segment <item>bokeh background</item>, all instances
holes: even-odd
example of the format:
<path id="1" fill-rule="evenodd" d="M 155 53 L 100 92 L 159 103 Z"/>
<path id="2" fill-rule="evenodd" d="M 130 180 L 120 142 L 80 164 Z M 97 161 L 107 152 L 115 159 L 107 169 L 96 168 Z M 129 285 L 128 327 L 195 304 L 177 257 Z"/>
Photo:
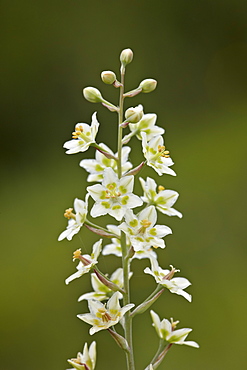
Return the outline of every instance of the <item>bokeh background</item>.
<path id="1" fill-rule="evenodd" d="M 165 293 L 153 307 L 160 317 L 179 319 L 182 327 L 193 327 L 190 339 L 198 341 L 201 346 L 199 350 L 174 345 L 160 369 L 211 370 L 247 369 L 246 348 L 246 282 L 246 247 L 247 69 L 247 2 L 242 0 L 216 0 L 116 1 L 56 0 L 52 1 L 2 0 L 1 5 L 1 183 L 1 314 L 1 370 L 44 369 L 58 370 L 70 368 L 65 359 L 74 357 L 86 341 L 98 340 L 98 369 L 125 369 L 125 356 L 105 331 L 89 337 L 89 326 L 76 318 L 76 314 L 87 312 L 87 304 L 76 300 L 84 292 L 91 291 L 90 279 L 87 275 L 65 287 L 64 279 L 74 272 L 75 265 L 72 261 L 72 252 L 79 247 L 90 253 L 92 243 L 99 239 L 86 230 L 71 241 L 57 242 L 57 236 L 67 226 L 62 211 L 72 205 L 75 197 L 84 199 L 87 173 L 77 165 L 81 159 L 94 156 L 94 150 L 72 156 L 64 155 L 63 143 L 69 139 L 76 122 L 90 122 L 92 113 L 97 109 L 102 128 L 97 137 L 98 143 L 103 141 L 115 148 L 116 116 L 99 105 L 93 105 L 82 98 L 81 89 L 86 86 L 97 86 L 106 98 L 117 104 L 117 90 L 103 84 L 100 79 L 100 71 L 111 69 L 118 73 L 120 51 L 130 46 L 134 51 L 134 61 L 128 67 L 126 79 L 127 89 L 133 89 L 144 78 L 152 77 L 158 80 L 158 89 L 151 94 L 143 94 L 126 101 L 126 107 L 143 103 L 146 113 L 158 113 L 158 125 L 166 128 L 165 141 L 175 163 L 176 177 L 165 176 L 161 179 L 150 169 L 144 169 L 142 176 L 152 176 L 167 188 L 177 190 L 181 195 L 175 207 L 185 215 L 182 219 L 159 216 L 159 223 L 163 223 L 173 228 L 173 235 L 166 238 L 167 248 L 159 253 L 160 263 L 163 267 L 172 264 L 181 269 L 181 273 L 194 283 L 188 290 L 194 296 L 191 305 L 179 296 Z M 156 350 L 157 338 L 147 312 L 134 320 L 134 342 L 136 350 L 136 369 L 143 369 Z M 133 262 L 134 275 L 131 281 L 134 303 L 138 303 L 152 291 L 155 285 L 152 277 L 141 273 L 149 261 L 143 260 Z M 100 266 L 103 271 L 112 273 L 120 262 L 116 257 L 100 258 Z M 132 160 L 136 165 L 141 159 L 139 142 L 133 140 Z"/>

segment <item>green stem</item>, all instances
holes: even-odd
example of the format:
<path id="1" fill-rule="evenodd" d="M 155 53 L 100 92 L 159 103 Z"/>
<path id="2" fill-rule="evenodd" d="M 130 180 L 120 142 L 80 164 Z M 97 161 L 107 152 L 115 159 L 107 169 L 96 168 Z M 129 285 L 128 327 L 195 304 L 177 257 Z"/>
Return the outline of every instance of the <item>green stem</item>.
<path id="1" fill-rule="evenodd" d="M 119 106 L 118 119 L 118 176 L 120 180 L 122 176 L 122 137 L 123 129 L 121 125 L 123 121 L 124 87 L 124 83 L 125 69 L 122 65 L 121 70 L 121 82 L 122 86 L 120 86 Z M 130 266 L 126 242 L 126 238 L 125 234 L 121 231 L 121 240 L 122 258 L 122 262 L 124 282 L 124 286 L 123 303 L 125 305 L 130 303 L 130 295 L 129 276 Z M 131 351 L 126 352 L 127 370 L 135 370 L 134 361 L 133 347 L 132 336 L 132 320 L 129 310 L 125 315 L 125 322 L 124 326 L 125 334 L 125 339 L 127 340 L 130 350 Z"/>
<path id="2" fill-rule="evenodd" d="M 165 345 L 165 341 L 162 339 L 160 339 L 159 346 L 157 351 L 151 362 L 153 364 L 156 360 L 160 354 L 164 349 Z"/>

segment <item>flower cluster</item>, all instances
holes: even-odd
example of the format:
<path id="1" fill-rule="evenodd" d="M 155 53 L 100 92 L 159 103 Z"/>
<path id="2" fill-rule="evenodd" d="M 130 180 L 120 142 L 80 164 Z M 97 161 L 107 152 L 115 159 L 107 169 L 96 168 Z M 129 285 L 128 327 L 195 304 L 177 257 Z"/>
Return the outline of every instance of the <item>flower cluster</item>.
<path id="1" fill-rule="evenodd" d="M 66 154 L 84 153 L 92 146 L 96 151 L 94 159 L 80 158 L 79 166 L 88 173 L 87 181 L 94 184 L 86 187 L 85 201 L 75 198 L 73 208 L 66 209 L 64 216 L 69 220 L 66 229 L 59 235 L 58 240 L 72 240 L 85 227 L 102 238 L 94 243 L 90 254 L 82 254 L 80 247 L 73 253 L 73 261 L 78 260 L 77 271 L 65 280 L 66 284 L 86 274 L 91 274 L 92 292 L 82 294 L 77 301 L 87 300 L 89 312 L 76 315 L 79 319 L 90 325 L 89 333 L 92 335 L 102 330 L 107 330 L 121 348 L 127 352 L 128 369 L 134 370 L 131 321 L 135 315 L 145 312 L 160 296 L 164 290 L 177 294 L 191 302 L 191 295 L 185 291 L 191 284 L 187 278 L 173 276 L 180 271 L 171 266 L 171 269 L 163 269 L 159 266 L 157 251 L 166 248 L 164 237 L 172 233 L 171 228 L 158 222 L 159 212 L 164 215 L 182 217 L 181 213 L 173 207 L 179 195 L 176 191 L 165 189 L 163 185 L 159 185 L 150 177 L 138 177 L 144 194 L 138 195 L 133 192 L 140 170 L 150 167 L 160 176 L 167 174 L 175 176 L 176 172 L 171 168 L 174 164 L 164 143 L 165 129 L 156 125 L 157 115 L 153 113 L 144 113 L 142 104 L 124 110 L 124 100 L 142 93 L 152 92 L 158 83 L 153 79 L 145 79 L 134 89 L 128 92 L 124 92 L 124 79 L 126 67 L 133 59 L 132 49 L 126 49 L 121 52 L 120 58 L 121 66 L 120 71 L 121 77 L 119 82 L 114 71 L 102 71 L 101 78 L 104 83 L 119 89 L 119 106 L 116 106 L 104 98 L 99 90 L 93 87 L 88 87 L 83 90 L 84 97 L 91 103 L 100 103 L 111 112 L 118 113 L 118 124 L 117 151 L 103 143 L 97 143 L 96 138 L 100 124 L 94 111 L 91 124 L 83 123 L 76 124 L 71 140 L 65 142 Z M 185 341 L 191 329 L 175 330 L 177 323 L 165 319 L 161 321 L 155 312 L 151 311 L 154 326 L 159 338 L 169 345 L 165 349 L 161 347 L 153 361 L 149 363 L 147 369 L 156 369 L 171 344 L 186 344 L 193 347 L 198 347 L 197 343 Z M 144 302 L 136 306 L 130 301 L 130 291 L 129 280 L 133 274 L 130 270 L 133 259 L 144 259 L 150 261 L 150 267 L 144 268 L 144 273 L 152 276 L 156 284 L 154 291 Z M 85 343 L 83 353 L 78 353 L 77 358 L 67 360 L 77 370 L 94 370 L 96 362 L 96 345 L 94 341 L 89 348 Z M 108 273 L 102 272 L 99 267 L 101 258 L 110 254 L 120 257 L 120 266 L 108 278 Z M 129 158 L 131 147 L 125 145 L 133 140 L 141 144 L 143 158 L 141 162 L 133 163 Z M 116 221 L 103 227 L 91 220 L 108 214 Z M 114 327 L 119 323 L 124 327 L 125 336 L 120 335 Z M 130 131 L 123 135 L 125 128 Z M 84 242 L 87 249 L 89 243 Z M 123 304 L 118 303 L 122 298 Z"/>

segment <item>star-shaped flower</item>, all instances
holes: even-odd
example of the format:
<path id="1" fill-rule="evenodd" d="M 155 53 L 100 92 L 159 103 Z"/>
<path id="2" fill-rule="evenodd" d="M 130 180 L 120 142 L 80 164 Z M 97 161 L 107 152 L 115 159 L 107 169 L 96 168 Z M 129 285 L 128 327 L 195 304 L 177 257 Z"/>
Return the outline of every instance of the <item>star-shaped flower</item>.
<path id="1" fill-rule="evenodd" d="M 88 273 L 98 262 L 97 260 L 100 254 L 102 247 L 102 238 L 93 245 L 93 249 L 91 255 L 85 254 L 86 255 L 81 255 L 81 250 L 79 249 L 75 251 L 73 257 L 73 261 L 77 259 L 81 260 L 80 261 L 76 268 L 77 268 L 77 272 L 73 274 L 65 280 L 65 283 L 68 284 L 73 280 L 80 277 L 86 273 Z"/>
<path id="2" fill-rule="evenodd" d="M 112 296 L 107 302 L 106 305 L 97 300 L 93 299 L 88 301 L 88 306 L 91 313 L 81 314 L 77 315 L 78 318 L 93 326 L 89 331 L 90 335 L 92 335 L 97 332 L 101 330 L 107 329 L 112 326 L 116 324 L 123 318 L 124 314 L 132 308 L 135 304 L 127 304 L 121 308 L 119 302 L 120 296 L 121 296 L 119 292 L 115 292 Z"/>
<path id="3" fill-rule="evenodd" d="M 153 167 L 154 169 L 160 176 L 164 174 L 164 173 L 176 176 L 176 174 L 172 169 L 168 168 L 174 164 L 172 160 L 169 155 L 169 151 L 167 151 L 164 145 L 164 141 L 162 136 L 156 136 L 152 138 L 148 143 L 147 140 L 147 136 L 145 132 L 141 133 L 142 140 L 143 154 L 147 161 L 147 165 Z"/>
<path id="4" fill-rule="evenodd" d="M 63 147 L 69 150 L 66 151 L 67 154 L 72 154 L 80 152 L 83 152 L 87 150 L 91 144 L 95 143 L 95 138 L 97 134 L 99 125 L 99 123 L 96 117 L 96 111 L 92 116 L 92 121 L 91 126 L 85 123 L 77 123 L 75 127 L 75 131 L 71 134 L 73 139 L 68 141 L 64 143 Z"/>
<path id="5" fill-rule="evenodd" d="M 92 272 L 91 277 L 91 283 L 94 290 L 94 292 L 87 293 L 80 296 L 78 300 L 79 301 L 93 299 L 99 300 L 100 301 L 109 299 L 112 295 L 113 291 L 100 281 L 96 274 Z M 118 268 L 115 272 L 114 271 L 109 280 L 121 288 L 123 288 L 124 283 L 123 278 L 123 270 L 122 268 Z M 130 273 L 129 278 L 133 275 Z M 120 293 L 121 294 L 120 299 L 122 298 L 122 294 Z"/>
<path id="6" fill-rule="evenodd" d="M 157 186 L 155 181 L 151 178 L 147 176 L 146 183 L 144 179 L 140 178 L 139 179 L 144 192 L 144 196 L 140 198 L 149 205 L 154 205 L 156 208 L 158 210 L 164 214 L 171 216 L 177 216 L 181 218 L 182 214 L 178 211 L 171 207 L 176 201 L 179 195 L 176 191 L 170 190 L 165 190 L 163 186 L 158 186 L 158 194 L 156 190 Z"/>
<path id="7" fill-rule="evenodd" d="M 107 214 L 113 216 L 116 220 L 120 221 L 123 217 L 127 209 L 133 208 L 142 205 L 142 200 L 136 195 L 132 194 L 134 183 L 134 176 L 127 176 L 123 177 L 119 180 L 116 173 L 114 172 L 112 168 L 107 167 L 104 171 L 103 179 L 102 184 L 97 184 L 87 187 L 87 190 L 91 196 L 95 201 L 95 203 L 91 210 L 91 216 L 96 217 Z"/>
<path id="8" fill-rule="evenodd" d="M 74 358 L 67 360 L 73 367 L 74 368 L 78 370 L 93 370 L 95 369 L 96 361 L 96 343 L 95 341 L 90 345 L 89 349 L 87 343 L 85 343 L 83 351 L 83 353 L 78 352 L 77 357 L 78 358 Z"/>
<path id="9" fill-rule="evenodd" d="M 110 244 L 105 245 L 105 246 L 102 252 L 103 255 L 108 255 L 113 254 L 117 256 L 118 257 L 122 257 L 121 240 L 120 242 L 121 231 L 118 226 L 114 225 L 107 225 L 107 228 L 111 233 L 116 235 L 117 237 L 111 239 L 112 243 Z M 157 258 L 157 257 L 156 253 L 151 249 L 153 248 L 150 248 L 146 250 L 145 249 L 136 251 L 134 251 L 134 256 L 130 259 L 132 260 L 136 258 L 136 259 L 153 258 Z M 128 235 L 126 235 L 126 243 L 128 248 L 130 248 L 130 241 L 128 237 Z"/>
<path id="10" fill-rule="evenodd" d="M 199 348 L 199 346 L 196 342 L 192 341 L 185 341 L 185 340 L 188 335 L 192 330 L 193 329 L 187 328 L 175 330 L 176 327 L 179 322 L 179 321 L 174 322 L 172 318 L 170 323 L 170 321 L 164 318 L 161 322 L 159 316 L 152 310 L 150 311 L 153 322 L 153 326 L 154 326 L 159 337 L 159 338 L 163 339 L 169 343 L 171 343 L 183 345 L 183 344 L 197 348 Z"/>
<path id="11" fill-rule="evenodd" d="M 80 166 L 84 168 L 88 172 L 90 173 L 87 179 L 88 182 L 102 182 L 103 176 L 103 172 L 105 168 L 110 167 L 117 173 L 117 164 L 116 160 L 108 158 L 103 154 L 99 151 L 96 151 L 95 159 L 85 159 L 80 162 Z M 128 156 L 130 152 L 131 148 L 127 146 L 122 148 L 122 174 L 126 173 L 128 170 L 132 168 L 132 164 L 128 160 Z M 114 155 L 114 154 L 108 146 L 103 143 L 99 144 L 99 145 L 104 151 Z M 117 158 L 117 153 L 115 155 Z"/>
<path id="12" fill-rule="evenodd" d="M 187 287 L 191 285 L 191 283 L 185 278 L 181 277 L 177 277 L 173 278 L 173 276 L 176 272 L 180 272 L 171 266 L 171 271 L 167 269 L 163 270 L 158 264 L 158 263 L 157 259 L 153 258 L 150 259 L 152 269 L 148 268 L 149 267 L 145 268 L 144 272 L 153 276 L 158 284 L 160 284 L 166 288 L 170 290 L 171 293 L 175 293 L 179 295 L 181 295 L 190 302 L 191 302 L 192 298 L 191 295 L 184 291 Z"/>
<path id="13" fill-rule="evenodd" d="M 161 248 L 165 248 L 165 244 L 162 238 L 167 235 L 172 233 L 172 230 L 168 227 L 164 225 L 155 225 L 157 218 L 157 213 L 154 206 L 150 206 L 142 210 L 136 217 L 132 210 L 127 210 L 125 214 L 125 222 L 119 225 L 119 228 L 124 231 L 129 238 L 132 245 L 135 251 L 140 251 L 149 249 L 151 246 L 155 248 L 159 247 Z"/>
<path id="14" fill-rule="evenodd" d="M 77 198 L 75 199 L 74 204 L 74 209 L 76 213 L 74 214 L 72 208 L 67 209 L 64 214 L 64 215 L 68 220 L 68 225 L 66 229 L 59 235 L 58 240 L 59 241 L 64 240 L 62 239 L 66 238 L 70 241 L 76 233 L 77 234 L 84 223 L 86 219 L 88 208 L 88 202 L 89 194 L 87 194 L 85 198 L 85 202 Z"/>
<path id="15" fill-rule="evenodd" d="M 143 140 L 142 139 L 141 133 L 145 133 L 147 137 L 147 141 L 149 141 L 154 137 L 158 135 L 162 135 L 165 131 L 164 129 L 155 125 L 157 119 L 157 115 L 152 113 L 148 113 L 150 114 L 144 114 L 141 120 L 135 124 L 131 123 L 127 126 L 129 127 L 131 132 L 123 138 L 123 143 L 124 143 L 128 142 L 131 137 L 135 135 L 139 140 Z"/>

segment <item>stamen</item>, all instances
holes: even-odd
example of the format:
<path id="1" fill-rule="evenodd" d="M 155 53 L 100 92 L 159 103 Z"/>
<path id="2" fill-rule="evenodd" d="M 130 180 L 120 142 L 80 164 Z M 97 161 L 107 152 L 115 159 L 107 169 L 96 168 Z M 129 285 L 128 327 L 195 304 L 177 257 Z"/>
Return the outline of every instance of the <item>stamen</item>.
<path id="1" fill-rule="evenodd" d="M 66 209 L 64 215 L 65 218 L 70 219 L 75 217 L 75 214 L 71 211 L 73 211 L 73 208 L 68 208 L 70 209 Z"/>
<path id="2" fill-rule="evenodd" d="M 107 322 L 111 320 L 111 317 L 108 313 L 105 308 L 100 308 L 102 309 L 98 309 L 98 311 L 100 315 L 103 322 Z"/>
<path id="3" fill-rule="evenodd" d="M 171 318 L 171 322 L 172 330 L 173 332 L 175 328 L 176 329 L 177 324 L 178 326 L 179 321 L 173 321 L 173 318 Z"/>
<path id="4" fill-rule="evenodd" d="M 161 185 L 159 185 L 158 188 L 158 192 L 160 192 L 164 190 L 166 190 L 164 189 L 166 188 Z"/>
<path id="5" fill-rule="evenodd" d="M 171 153 L 167 150 L 166 150 L 165 146 L 163 146 L 159 145 L 158 147 L 158 151 L 162 157 L 168 158 L 170 157 L 169 153 Z"/>
<path id="6" fill-rule="evenodd" d="M 74 132 L 72 132 L 72 137 L 73 139 L 77 139 L 83 131 L 83 127 L 84 126 L 80 125 L 76 127 Z"/>
<path id="7" fill-rule="evenodd" d="M 146 219 L 145 219 L 140 222 L 143 226 L 144 228 L 148 228 L 151 224 L 151 222 Z"/>
<path id="8" fill-rule="evenodd" d="M 171 280 L 176 272 L 180 272 L 180 270 L 178 269 L 176 269 L 171 265 L 170 264 L 171 270 L 168 274 L 164 276 L 163 280 Z"/>
<path id="9" fill-rule="evenodd" d="M 81 253 L 81 249 L 77 249 L 77 250 L 73 252 L 73 261 L 77 259 L 80 259 Z"/>

